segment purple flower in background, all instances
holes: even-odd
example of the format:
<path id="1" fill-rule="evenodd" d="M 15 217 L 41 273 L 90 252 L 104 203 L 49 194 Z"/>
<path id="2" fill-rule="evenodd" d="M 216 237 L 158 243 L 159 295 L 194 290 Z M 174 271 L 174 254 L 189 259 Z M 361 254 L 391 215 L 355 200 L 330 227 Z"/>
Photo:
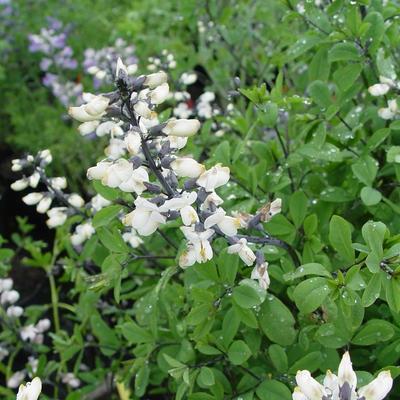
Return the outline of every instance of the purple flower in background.
<path id="1" fill-rule="evenodd" d="M 29 51 L 33 53 L 41 53 L 43 57 L 40 62 L 39 67 L 45 74 L 42 80 L 43 85 L 49 88 L 52 92 L 54 96 L 58 98 L 61 103 L 66 106 L 72 103 L 81 102 L 82 89 L 82 85 L 69 80 L 64 73 L 69 70 L 76 70 L 78 66 L 77 60 L 73 58 L 73 49 L 67 45 L 68 34 L 70 29 L 57 19 L 49 17 L 47 27 L 41 29 L 39 34 L 32 34 L 28 35 L 29 43 Z"/>

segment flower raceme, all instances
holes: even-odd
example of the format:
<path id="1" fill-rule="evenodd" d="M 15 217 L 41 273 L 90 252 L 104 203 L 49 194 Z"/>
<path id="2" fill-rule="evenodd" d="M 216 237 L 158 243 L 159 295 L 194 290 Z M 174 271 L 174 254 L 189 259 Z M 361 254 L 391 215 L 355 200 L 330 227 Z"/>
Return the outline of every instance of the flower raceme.
<path id="1" fill-rule="evenodd" d="M 247 266 L 253 266 L 256 260 L 252 240 L 248 241 L 245 235 L 238 236 L 238 231 L 251 228 L 263 232 L 261 223 L 266 222 L 281 209 L 280 198 L 269 204 L 268 212 L 262 209 L 256 216 L 248 215 L 245 219 L 240 213 L 229 215 L 223 207 L 223 199 L 215 192 L 230 181 L 230 169 L 220 164 L 206 166 L 187 155 L 177 155 L 185 146 L 188 139 L 200 130 L 200 123 L 197 119 L 171 118 L 165 122 L 159 121 L 155 108 L 169 98 L 169 87 L 166 73 L 162 71 L 136 77 L 132 75 L 119 59 L 116 68 L 116 91 L 97 95 L 87 93 L 83 96 L 85 103 L 77 107 L 70 107 L 69 114 L 80 123 L 78 130 L 83 135 L 94 133 L 98 136 L 110 135 L 110 142 L 105 151 L 105 157 L 87 171 L 88 180 L 99 180 L 104 185 L 134 195 L 134 209 L 119 217 L 127 230 L 122 233 L 123 239 L 135 248 L 141 246 L 143 242 L 140 236 L 150 236 L 170 221 L 180 219 L 182 224 L 180 229 L 185 239 L 186 248 L 179 254 L 179 265 L 183 268 L 212 259 L 213 255 L 212 241 L 218 237 L 224 238 L 228 245 L 228 253 L 237 254 Z M 48 212 L 48 226 L 55 227 L 64 223 L 68 216 L 82 212 L 89 219 L 76 226 L 71 238 L 72 244 L 77 248 L 93 235 L 95 231 L 90 220 L 92 214 L 98 211 L 99 199 L 93 199 L 90 207 L 77 195 L 64 195 L 59 188 L 48 192 L 30 193 L 23 198 L 27 204 L 36 205 L 39 212 Z M 257 261 L 252 274 L 253 279 L 258 280 L 261 287 L 267 290 L 269 283 L 267 263 Z M 62 206 L 50 209 L 53 198 L 63 197 Z M 12 164 L 16 170 L 21 170 L 19 162 Z M 39 175 L 43 176 L 43 170 L 39 169 Z M 208 94 L 207 99 L 214 98 Z"/>
<path id="2" fill-rule="evenodd" d="M 357 390 L 357 378 L 352 366 L 349 353 L 347 351 L 343 356 L 338 369 L 338 376 L 328 370 L 322 384 L 313 378 L 308 370 L 297 371 L 296 379 L 297 385 L 292 396 L 293 400 L 383 400 L 392 389 L 393 380 L 389 371 L 380 372 L 374 380 L 365 386 Z"/>

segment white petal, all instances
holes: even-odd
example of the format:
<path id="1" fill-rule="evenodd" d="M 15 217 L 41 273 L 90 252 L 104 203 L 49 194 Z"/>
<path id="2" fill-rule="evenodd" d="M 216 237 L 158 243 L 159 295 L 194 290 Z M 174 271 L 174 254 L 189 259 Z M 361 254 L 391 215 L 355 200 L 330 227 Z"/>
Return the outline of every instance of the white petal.
<path id="1" fill-rule="evenodd" d="M 358 394 L 360 397 L 364 396 L 366 400 L 383 400 L 390 391 L 393 384 L 393 380 L 391 376 L 390 371 L 383 371 L 371 382 L 367 385 L 359 389 Z"/>

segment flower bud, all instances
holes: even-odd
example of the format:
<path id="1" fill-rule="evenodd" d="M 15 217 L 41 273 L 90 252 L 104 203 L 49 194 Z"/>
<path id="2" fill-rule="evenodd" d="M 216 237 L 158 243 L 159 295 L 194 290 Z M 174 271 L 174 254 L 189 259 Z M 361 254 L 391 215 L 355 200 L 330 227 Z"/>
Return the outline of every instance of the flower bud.
<path id="1" fill-rule="evenodd" d="M 40 202 L 43 198 L 43 194 L 41 193 L 36 192 L 32 192 L 22 198 L 22 200 L 25 204 L 30 205 L 34 205 Z"/>
<path id="2" fill-rule="evenodd" d="M 93 180 L 94 179 L 99 180 L 103 179 L 103 178 L 107 172 L 107 170 L 111 167 L 112 163 L 110 162 L 104 161 L 100 161 L 102 162 L 97 163 L 97 165 L 88 169 L 87 172 L 87 176 L 89 180 Z"/>
<path id="3" fill-rule="evenodd" d="M 15 191 L 21 191 L 27 188 L 29 184 L 29 180 L 25 178 L 23 178 L 21 179 L 16 181 L 10 185 L 11 189 Z"/>
<path id="4" fill-rule="evenodd" d="M 188 157 L 182 157 L 172 161 L 170 165 L 173 170 L 179 177 L 198 178 L 205 170 L 204 166 L 193 159 Z"/>
<path id="5" fill-rule="evenodd" d="M 110 100 L 109 98 L 102 96 L 96 96 L 96 97 L 84 106 L 86 111 L 89 115 L 98 117 L 99 116 L 106 110 L 109 104 Z"/>
<path id="6" fill-rule="evenodd" d="M 147 75 L 145 78 L 144 85 L 148 86 L 151 89 L 153 89 L 167 82 L 168 78 L 167 74 L 163 71 L 159 71 L 159 72 Z"/>
<path id="7" fill-rule="evenodd" d="M 83 198 L 80 195 L 76 194 L 71 194 L 68 198 L 68 203 L 70 204 L 74 207 L 78 208 L 82 207 L 85 203 Z"/>
<path id="8" fill-rule="evenodd" d="M 389 85 L 382 83 L 378 84 L 375 84 L 371 86 L 368 88 L 368 92 L 373 96 L 382 96 L 384 95 L 389 91 L 390 87 Z"/>
<path id="9" fill-rule="evenodd" d="M 79 133 L 84 136 L 85 135 L 89 134 L 96 130 L 97 126 L 99 125 L 99 121 L 88 121 L 90 122 L 85 122 L 79 125 L 78 128 Z"/>
<path id="10" fill-rule="evenodd" d="M 200 128 L 200 122 L 196 119 L 172 119 L 167 122 L 165 127 L 161 131 L 169 136 L 188 137 L 192 136 L 196 134 Z"/>
<path id="11" fill-rule="evenodd" d="M 44 196 L 40 201 L 37 206 L 36 209 L 38 213 L 42 213 L 43 214 L 47 212 L 50 207 L 52 202 L 52 198 L 49 196 Z"/>
<path id="12" fill-rule="evenodd" d="M 163 84 L 154 89 L 150 94 L 150 99 L 152 104 L 156 104 L 157 105 L 162 103 L 168 98 L 169 92 L 169 87 L 168 83 L 163 83 Z"/>
<path id="13" fill-rule="evenodd" d="M 7 308 L 7 316 L 11 318 L 19 318 L 21 315 L 22 317 L 23 311 L 24 311 L 22 307 L 18 306 L 11 306 Z"/>

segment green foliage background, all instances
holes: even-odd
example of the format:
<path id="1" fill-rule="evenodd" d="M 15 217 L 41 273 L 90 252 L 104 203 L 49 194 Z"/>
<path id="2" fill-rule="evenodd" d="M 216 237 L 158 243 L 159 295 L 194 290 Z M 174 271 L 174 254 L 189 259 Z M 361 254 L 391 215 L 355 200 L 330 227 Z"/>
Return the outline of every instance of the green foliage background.
<path id="1" fill-rule="evenodd" d="M 73 187 L 95 192 L 85 179 L 85 172 L 101 152 L 102 143 L 88 142 L 79 137 L 71 123 L 61 120 L 65 110 L 41 84 L 37 55 L 28 53 L 27 33 L 38 31 L 49 14 L 73 25 L 70 44 L 81 61 L 85 47 L 101 48 L 121 36 L 134 45 L 143 71 L 148 56 L 157 55 L 165 48 L 173 53 L 179 65 L 172 78 L 194 68 L 202 71 L 207 89 L 215 91 L 222 108 L 232 101 L 235 106 L 232 116 L 219 118 L 231 128 L 221 139 L 213 135 L 208 121 L 187 149 L 207 165 L 220 161 L 231 168 L 232 183 L 220 190 L 228 208 L 253 213 L 266 201 L 280 196 L 283 200 L 283 212 L 264 226 L 268 233 L 287 242 L 295 250 L 299 263 L 284 250 L 269 246 L 262 248 L 270 265 L 271 286 L 266 294 L 249 278 L 251 270 L 225 251 L 222 243 L 214 243 L 219 255 L 213 261 L 181 271 L 174 260 L 131 260 L 130 249 L 123 243 L 117 228 L 121 227 L 113 209 L 105 209 L 97 221 L 96 234 L 86 244 L 82 253 L 77 255 L 69 243 L 67 227 L 59 229 L 54 242 L 39 247 L 26 233 L 12 238 L 24 254 L 24 266 L 43 268 L 50 276 L 56 265 L 62 267 L 55 280 L 58 287 L 61 325 L 51 335 L 52 342 L 37 351 L 40 356 L 38 375 L 57 382 L 57 371 L 73 370 L 85 384 L 78 390 L 52 389 L 45 392 L 51 398 L 79 399 L 103 382 L 110 372 L 129 389 L 130 395 L 124 395 L 121 382 L 110 398 L 149 398 L 230 399 L 290 400 L 296 371 L 305 368 L 320 376 L 327 369 L 335 370 L 344 350 L 349 349 L 361 384 L 370 381 L 377 370 L 390 368 L 394 378 L 400 373 L 400 243 L 399 168 L 400 123 L 379 119 L 377 111 L 388 99 L 371 97 L 366 89 L 399 68 L 399 6 L 397 1 L 322 1 L 320 6 L 306 0 L 303 14 L 295 1 L 158 1 L 82 1 L 66 2 L 14 1 L 16 13 L 10 43 L 4 39 L 0 44 L 6 55 L 1 67 L 0 90 L 1 145 L 14 155 L 49 147 L 54 155 L 54 173 L 67 175 Z M 144 242 L 149 254 L 176 255 L 160 235 Z M 50 312 L 54 304 L 31 305 L 30 319 L 35 321 L 41 312 Z M 16 259 L 6 245 L 1 255 L 5 272 Z M 164 231 L 178 246 L 182 238 L 172 222 Z M 2 331 L 0 340 L 19 341 L 14 332 Z M 199 20 L 212 23 L 202 35 L 196 26 Z M 14 366 L 0 363 L 0 370 L 8 377 Z M 94 188 L 108 198 L 118 196 L 100 186 Z M 91 79 L 83 76 L 85 89 L 90 91 Z M 0 393 L 13 399 L 11 391 L 3 387 Z M 400 392 L 396 384 L 391 399 L 399 398 Z M 80 371 L 81 362 L 89 365 L 88 371 Z M 231 92 L 237 89 L 240 94 L 230 98 Z M 239 88 L 232 80 L 240 77 Z M 17 346 L 15 354 L 25 350 Z"/>

